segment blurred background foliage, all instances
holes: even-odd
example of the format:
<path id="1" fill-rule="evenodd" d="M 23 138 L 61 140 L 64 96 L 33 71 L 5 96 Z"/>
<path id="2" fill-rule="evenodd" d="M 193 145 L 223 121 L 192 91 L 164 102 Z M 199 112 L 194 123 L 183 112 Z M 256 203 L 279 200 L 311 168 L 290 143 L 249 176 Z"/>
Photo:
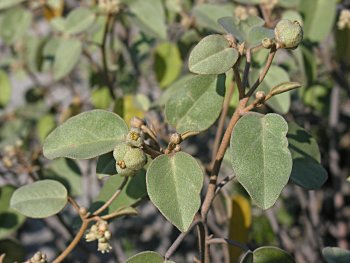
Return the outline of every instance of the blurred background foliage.
<path id="1" fill-rule="evenodd" d="M 145 118 L 164 139 L 171 128 L 164 121 L 163 106 L 188 77 L 188 55 L 195 44 L 208 34 L 225 32 L 217 22 L 220 17 L 231 16 L 248 24 L 251 16 L 261 16 L 269 29 L 273 27 L 279 19 L 286 18 L 299 21 L 304 27 L 304 41 L 296 50 L 279 52 L 260 89 L 263 90 L 289 80 L 298 81 L 303 84 L 302 88 L 273 98 L 259 111 L 280 113 L 289 121 L 295 121 L 315 137 L 320 147 L 322 163 L 328 172 L 328 180 L 322 188 L 316 191 L 306 191 L 295 185 L 288 185 L 274 208 L 265 212 L 252 206 L 245 192 L 233 182 L 216 200 L 208 222 L 211 231 L 219 236 L 228 236 L 254 248 L 265 245 L 275 245 L 286 250 L 294 256 L 297 262 L 317 263 L 324 262 L 321 251 L 324 246 L 336 246 L 349 249 L 350 234 L 350 190 L 347 180 L 350 167 L 350 85 L 350 0 L 121 0 L 29 0 L 0 0 L 0 7 L 0 254 L 7 253 L 5 262 L 22 261 L 40 249 L 51 256 L 64 248 L 75 232 L 76 218 L 69 208 L 60 215 L 42 220 L 27 219 L 9 208 L 9 200 L 15 188 L 38 179 L 53 178 L 64 183 L 71 194 L 87 207 L 95 198 L 103 185 L 95 173 L 96 160 L 77 162 L 73 160 L 58 159 L 50 162 L 42 156 L 42 142 L 51 130 L 71 116 L 90 109 L 106 109 L 116 112 L 128 122 L 134 116 Z M 138 251 L 153 250 L 164 253 L 179 233 L 147 202 L 138 200 L 140 216 L 122 218 L 113 222 L 113 253 L 100 256 L 90 244 L 81 244 L 66 262 L 121 262 Z M 185 145 L 184 150 L 192 154 L 208 165 L 216 129 L 215 125 L 206 132 L 192 139 Z M 189 235 L 174 257 L 175 262 L 192 262 L 197 249 L 195 237 Z M 212 253 L 214 262 L 236 261 L 242 251 L 215 245 Z M 256 76 L 266 59 L 268 51 L 261 50 L 253 56 L 251 76 Z M 231 173 L 229 159 L 222 169 L 223 176 Z M 237 102 L 236 90 L 231 103 L 231 113 Z M 233 73 L 227 73 L 227 87 Z"/>

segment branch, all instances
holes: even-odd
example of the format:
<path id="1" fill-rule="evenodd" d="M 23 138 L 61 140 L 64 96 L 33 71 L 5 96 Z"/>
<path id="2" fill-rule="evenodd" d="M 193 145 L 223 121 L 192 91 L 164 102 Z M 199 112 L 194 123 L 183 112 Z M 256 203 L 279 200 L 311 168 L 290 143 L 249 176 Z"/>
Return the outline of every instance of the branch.
<path id="1" fill-rule="evenodd" d="M 127 183 L 129 178 L 129 176 L 125 176 L 123 181 L 122 183 L 116 191 L 110 198 L 107 202 L 93 213 L 94 216 L 97 216 L 107 208 L 119 195 Z"/>
<path id="2" fill-rule="evenodd" d="M 234 240 L 232 240 L 225 238 L 212 238 L 207 241 L 208 244 L 226 244 L 241 248 L 241 249 L 245 251 L 249 251 L 250 250 L 247 245 L 244 244 Z"/>
<path id="3" fill-rule="evenodd" d="M 167 260 L 171 257 L 178 247 L 193 228 L 195 226 L 202 221 L 199 219 L 195 219 L 192 223 L 187 231 L 180 234 L 177 238 L 169 248 L 166 252 L 165 255 L 165 260 Z"/>
<path id="4" fill-rule="evenodd" d="M 234 82 L 232 79 L 231 81 L 228 88 L 228 93 L 226 97 L 225 98 L 223 109 L 219 120 L 218 127 L 215 138 L 213 146 L 212 154 L 212 158 L 213 162 L 215 159 L 215 156 L 217 152 L 224 128 L 225 122 L 230 104 L 234 91 Z M 213 167 L 213 163 L 209 166 L 212 168 Z"/>
<path id="5" fill-rule="evenodd" d="M 250 97 L 261 83 L 264 79 L 269 69 L 272 64 L 273 60 L 277 50 L 275 46 L 271 48 L 267 61 L 264 68 L 259 77 L 254 84 L 250 89 L 247 94 L 248 97 Z"/>

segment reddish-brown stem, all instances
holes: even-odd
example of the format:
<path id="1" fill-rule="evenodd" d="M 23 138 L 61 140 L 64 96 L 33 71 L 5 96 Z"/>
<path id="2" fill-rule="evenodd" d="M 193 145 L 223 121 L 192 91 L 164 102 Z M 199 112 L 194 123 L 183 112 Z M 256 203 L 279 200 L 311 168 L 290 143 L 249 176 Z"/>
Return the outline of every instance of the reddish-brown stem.
<path id="1" fill-rule="evenodd" d="M 243 86 L 244 91 L 245 89 L 246 88 L 248 84 L 248 80 L 249 72 L 251 64 L 251 50 L 249 47 L 246 52 L 246 62 L 244 71 L 243 76 L 242 84 Z"/>
<path id="2" fill-rule="evenodd" d="M 210 180 L 206 195 L 202 205 L 202 209 L 201 213 L 203 222 L 206 222 L 206 217 L 215 195 L 216 186 L 218 175 L 223 158 L 230 141 L 231 134 L 234 127 L 241 116 L 241 112 L 245 107 L 250 97 L 245 97 L 239 101 L 239 103 L 232 117 L 223 137 L 222 141 L 220 145 L 217 153 L 215 159 L 212 171 L 210 176 Z"/>
<path id="3" fill-rule="evenodd" d="M 277 50 L 276 47 L 272 47 L 269 54 L 267 61 L 264 68 L 259 77 L 254 84 L 250 89 L 247 94 L 247 97 L 250 97 L 261 83 L 264 79 L 267 73 L 271 66 L 275 55 Z"/>
<path id="4" fill-rule="evenodd" d="M 78 233 L 77 234 L 69 245 L 56 259 L 51 262 L 54 263 L 59 263 L 63 261 L 67 256 L 77 245 L 84 234 L 88 226 L 90 221 L 86 219 L 84 219 Z"/>
<path id="5" fill-rule="evenodd" d="M 68 201 L 77 212 L 78 213 L 80 213 L 80 206 L 78 204 L 72 197 L 68 196 Z"/>
<path id="6" fill-rule="evenodd" d="M 234 81 L 232 80 L 229 85 L 227 95 L 226 95 L 222 111 L 219 121 L 217 130 L 213 146 L 212 155 L 212 160 L 213 160 L 210 166 L 210 168 L 212 168 L 214 163 L 215 158 L 220 142 L 224 128 L 225 123 L 225 119 L 226 119 L 230 104 L 233 95 L 234 89 Z"/>
<path id="7" fill-rule="evenodd" d="M 240 100 L 245 97 L 245 90 L 242 83 L 238 67 L 236 65 L 233 67 L 235 82 L 236 82 L 239 93 L 239 98 Z"/>
<path id="8" fill-rule="evenodd" d="M 142 148 L 145 153 L 151 156 L 152 159 L 154 159 L 160 155 L 162 154 L 162 153 L 155 150 L 146 144 L 143 144 Z"/>

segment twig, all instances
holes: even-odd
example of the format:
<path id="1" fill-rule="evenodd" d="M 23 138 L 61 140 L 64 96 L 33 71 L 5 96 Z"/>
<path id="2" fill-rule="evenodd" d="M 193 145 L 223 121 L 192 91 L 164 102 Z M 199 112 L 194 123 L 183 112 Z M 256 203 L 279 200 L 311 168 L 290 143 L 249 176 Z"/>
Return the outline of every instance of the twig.
<path id="1" fill-rule="evenodd" d="M 217 195 L 224 186 L 235 178 L 235 175 L 233 174 L 228 176 L 227 176 L 221 181 L 217 184 L 217 189 L 216 187 L 215 195 Z"/>
<path id="2" fill-rule="evenodd" d="M 80 206 L 78 204 L 72 197 L 68 196 L 68 201 L 77 212 L 78 213 L 80 213 Z"/>
<path id="3" fill-rule="evenodd" d="M 142 147 L 143 151 L 147 154 L 151 156 L 152 159 L 154 159 L 163 153 L 160 152 L 155 150 L 148 145 L 147 144 L 143 144 Z"/>
<path id="4" fill-rule="evenodd" d="M 67 256 L 76 246 L 77 245 L 84 234 L 88 226 L 90 221 L 86 219 L 84 219 L 78 233 L 77 234 L 69 245 L 54 261 L 53 259 L 53 263 L 59 263 L 63 261 Z"/>
<path id="5" fill-rule="evenodd" d="M 254 84 L 250 89 L 247 94 L 248 98 L 249 97 L 253 94 L 256 89 L 261 83 L 264 79 L 269 69 L 272 64 L 273 60 L 277 50 L 276 47 L 272 47 L 269 54 L 267 61 L 264 68 L 259 77 Z"/>
<path id="6" fill-rule="evenodd" d="M 244 71 L 243 76 L 242 84 L 245 91 L 245 87 L 246 88 L 248 84 L 248 80 L 249 72 L 251 64 L 251 50 L 249 47 L 246 52 L 246 62 Z"/>
<path id="7" fill-rule="evenodd" d="M 112 18 L 113 18 L 112 14 L 108 14 L 107 17 L 107 19 L 104 30 L 103 39 L 101 47 L 102 58 L 103 66 L 103 70 L 106 82 L 111 96 L 114 100 L 116 99 L 116 95 L 114 93 L 113 88 L 113 84 L 110 79 L 109 74 L 107 58 L 107 38 L 110 26 L 112 22 Z"/>
<path id="8" fill-rule="evenodd" d="M 222 135 L 224 129 L 225 121 L 233 94 L 234 90 L 234 82 L 232 79 L 229 85 L 227 96 L 226 95 L 225 99 L 222 112 L 220 117 L 216 134 L 213 146 L 212 155 L 212 160 L 215 160 L 215 156 L 217 152 Z M 213 166 L 213 162 L 210 166 L 212 168 Z"/>
<path id="9" fill-rule="evenodd" d="M 110 198 L 107 202 L 103 203 L 105 204 L 103 205 L 92 214 L 95 216 L 97 216 L 107 208 L 120 194 L 123 189 L 127 183 L 129 178 L 129 176 L 125 176 L 123 181 L 122 183 L 116 191 Z"/>
<path id="10" fill-rule="evenodd" d="M 250 249 L 244 244 L 234 240 L 232 240 L 225 238 L 212 238 L 207 241 L 208 244 L 226 244 L 238 247 L 245 251 L 249 251 Z"/>
<path id="11" fill-rule="evenodd" d="M 165 255 L 165 260 L 168 260 L 176 250 L 180 244 L 181 244 L 183 240 L 193 228 L 194 227 L 202 221 L 199 219 L 195 219 L 192 223 L 188 230 L 185 232 L 181 233 L 169 248 L 166 252 Z"/>
<path id="12" fill-rule="evenodd" d="M 240 75 L 239 71 L 238 66 L 235 65 L 233 68 L 234 73 L 235 81 L 236 82 L 239 93 L 239 99 L 241 99 L 245 97 L 245 88 L 243 86 Z"/>

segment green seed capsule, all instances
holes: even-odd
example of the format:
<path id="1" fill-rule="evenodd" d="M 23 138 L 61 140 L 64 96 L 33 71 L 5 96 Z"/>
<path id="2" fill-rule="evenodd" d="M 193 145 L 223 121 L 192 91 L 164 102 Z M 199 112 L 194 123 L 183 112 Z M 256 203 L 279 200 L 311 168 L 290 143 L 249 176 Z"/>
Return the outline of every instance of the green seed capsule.
<path id="1" fill-rule="evenodd" d="M 124 142 L 122 142 L 115 147 L 113 154 L 114 158 L 116 161 L 116 169 L 118 173 L 119 174 L 125 176 L 132 176 L 139 170 L 144 166 L 147 160 L 145 153 L 139 148 L 135 148 L 131 146 Z"/>
<path id="2" fill-rule="evenodd" d="M 303 38 L 303 30 L 299 22 L 297 21 L 293 21 L 284 19 L 280 21 L 279 21 L 275 28 L 274 33 L 275 31 L 275 37 L 276 41 L 280 48 L 290 49 L 294 49 L 299 45 Z"/>

